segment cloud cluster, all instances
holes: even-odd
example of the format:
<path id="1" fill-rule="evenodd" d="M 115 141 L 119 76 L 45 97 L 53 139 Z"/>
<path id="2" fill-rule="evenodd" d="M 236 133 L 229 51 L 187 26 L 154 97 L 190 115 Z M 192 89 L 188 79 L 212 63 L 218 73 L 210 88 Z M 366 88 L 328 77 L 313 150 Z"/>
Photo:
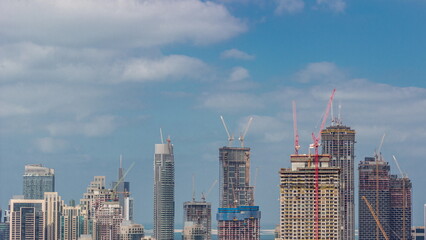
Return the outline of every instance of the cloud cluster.
<path id="1" fill-rule="evenodd" d="M 305 6 L 305 2 L 302 0 L 276 0 L 277 4 L 277 6 L 275 10 L 275 13 L 279 15 L 279 14 L 286 13 L 295 13 L 299 12 L 303 10 Z"/>
<path id="2" fill-rule="evenodd" d="M 275 14 L 280 15 L 285 13 L 292 14 L 298 13 L 303 11 L 306 5 L 305 0 L 275 0 L 276 3 Z M 316 0 L 315 4 L 313 6 L 312 4 L 312 9 L 325 9 L 332 12 L 337 13 L 343 13 L 346 8 L 346 4 L 345 0 Z"/>
<path id="3" fill-rule="evenodd" d="M 146 47 L 159 46 L 179 42 L 189 42 L 197 44 L 209 44 L 224 40 L 246 31 L 246 25 L 229 13 L 226 8 L 219 4 L 195 0 L 113 0 L 109 1 L 95 0 L 65 0 L 61 1 L 47 0 L 21 1 L 6 0 L 0 2 L 0 33 L 3 42 L 32 42 L 43 45 L 99 48 L 108 47 Z"/>
<path id="4" fill-rule="evenodd" d="M 225 51 L 221 53 L 221 57 L 224 58 L 228 58 L 244 60 L 251 60 L 255 59 L 255 56 L 249 54 L 240 50 L 233 48 L 234 49 L 225 50 Z"/>

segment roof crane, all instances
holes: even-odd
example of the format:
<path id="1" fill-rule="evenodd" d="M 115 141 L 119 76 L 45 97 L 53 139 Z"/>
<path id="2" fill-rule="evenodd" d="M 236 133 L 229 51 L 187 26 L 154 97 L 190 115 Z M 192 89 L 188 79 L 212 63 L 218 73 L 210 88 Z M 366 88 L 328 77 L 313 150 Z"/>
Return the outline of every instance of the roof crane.
<path id="1" fill-rule="evenodd" d="M 297 118 L 296 107 L 296 103 L 293 99 L 292 103 L 293 111 L 293 118 L 294 136 L 294 142 L 295 154 L 297 155 L 300 148 L 299 142 L 299 138 L 297 126 Z"/>
<path id="2" fill-rule="evenodd" d="M 228 136 L 228 147 L 231 147 L 234 140 L 234 138 L 233 134 L 231 135 L 228 130 L 227 126 L 223 117 L 224 116 L 220 116 L 222 122 Z"/>
<path id="3" fill-rule="evenodd" d="M 253 119 L 253 117 L 250 117 L 247 124 L 245 129 L 243 133 L 244 134 L 241 134 L 238 140 L 241 142 L 241 147 L 244 147 L 244 143 L 245 135 L 246 135 L 251 124 Z"/>
<path id="4" fill-rule="evenodd" d="M 382 233 L 384 238 L 387 240 L 389 240 L 389 238 L 386 233 L 383 227 L 380 222 L 380 221 L 371 205 L 365 196 L 362 196 L 362 198 L 365 202 L 371 213 L 373 217 L 376 222 L 377 226 L 378 226 Z"/>
<path id="5" fill-rule="evenodd" d="M 315 240 L 319 240 L 319 154 L 318 150 L 319 144 L 321 137 L 321 131 L 322 131 L 324 127 L 330 111 L 331 106 L 335 93 L 336 89 L 333 89 L 332 93 L 329 99 L 328 104 L 325 111 L 320 128 L 318 133 L 316 137 L 314 133 L 312 133 L 313 144 L 312 145 L 315 149 Z"/>
<path id="6" fill-rule="evenodd" d="M 205 201 L 207 197 L 210 193 L 216 184 L 217 184 L 218 180 L 216 179 L 212 184 L 210 188 L 209 189 L 206 194 L 202 193 L 202 200 Z"/>
<path id="7" fill-rule="evenodd" d="M 408 176 L 402 171 L 398 162 L 395 156 L 393 154 L 393 158 L 399 171 L 400 172 L 402 177 L 405 178 Z"/>
<path id="8" fill-rule="evenodd" d="M 379 160 L 383 160 L 382 157 L 381 151 L 384 141 L 386 134 L 387 133 L 384 133 L 381 139 L 380 145 L 379 146 L 375 153 L 375 157 L 376 161 Z"/>

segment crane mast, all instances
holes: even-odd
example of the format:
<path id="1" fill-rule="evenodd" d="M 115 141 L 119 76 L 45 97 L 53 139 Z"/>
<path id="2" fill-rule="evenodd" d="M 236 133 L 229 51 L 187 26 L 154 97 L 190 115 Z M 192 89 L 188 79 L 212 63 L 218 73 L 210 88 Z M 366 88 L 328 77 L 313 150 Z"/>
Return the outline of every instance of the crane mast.
<path id="1" fill-rule="evenodd" d="M 300 148 L 299 142 L 299 138 L 297 126 L 297 119 L 296 106 L 296 102 L 294 101 L 292 101 L 293 114 L 293 118 L 294 136 L 294 144 L 295 154 L 298 155 L 298 152 Z"/>
<path id="2" fill-rule="evenodd" d="M 332 102 L 335 94 L 336 89 L 333 89 L 332 93 L 329 99 L 322 121 L 318 134 L 316 136 L 312 132 L 313 146 L 315 149 L 315 240 L 319 240 L 319 151 L 318 151 L 320 139 L 321 139 L 321 131 L 323 130 L 330 111 Z"/>

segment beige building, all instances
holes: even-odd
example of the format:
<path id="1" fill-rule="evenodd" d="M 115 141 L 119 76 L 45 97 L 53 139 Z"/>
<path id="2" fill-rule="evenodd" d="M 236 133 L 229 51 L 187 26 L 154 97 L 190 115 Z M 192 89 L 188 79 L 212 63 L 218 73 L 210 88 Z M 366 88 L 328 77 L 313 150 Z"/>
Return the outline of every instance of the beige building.
<path id="1" fill-rule="evenodd" d="M 122 222 L 120 229 L 120 240 L 140 240 L 144 238 L 144 227 L 140 224 L 136 224 L 131 222 L 131 221 L 126 220 Z"/>
<path id="2" fill-rule="evenodd" d="M 44 194 L 45 208 L 46 209 L 45 214 L 45 222 L 46 230 L 45 232 L 46 236 L 46 240 L 55 240 L 60 239 L 61 235 L 60 234 L 60 222 L 62 211 L 64 204 L 57 192 L 45 192 Z"/>
<path id="3" fill-rule="evenodd" d="M 24 239 L 29 240 L 45 240 L 45 235 L 44 231 L 45 227 L 44 215 L 45 211 L 45 201 L 41 199 L 10 199 L 10 240 L 20 240 Z"/>
<path id="4" fill-rule="evenodd" d="M 297 239 L 315 239 L 316 233 L 316 210 L 315 184 L 316 180 L 315 165 L 315 155 L 291 155 L 291 168 L 282 168 L 280 171 L 280 226 L 279 233 L 280 239 L 292 240 Z M 339 168 L 329 166 L 330 159 L 329 155 L 319 155 L 318 178 L 318 233 L 319 239 L 328 240 L 338 240 L 340 236 L 339 185 L 339 181 L 340 173 Z"/>

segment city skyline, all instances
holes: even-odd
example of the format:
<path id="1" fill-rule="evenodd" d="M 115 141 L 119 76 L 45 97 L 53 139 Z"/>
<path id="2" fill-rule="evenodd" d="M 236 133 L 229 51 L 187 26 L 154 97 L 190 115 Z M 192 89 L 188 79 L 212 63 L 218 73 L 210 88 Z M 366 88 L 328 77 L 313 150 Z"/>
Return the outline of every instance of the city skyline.
<path id="1" fill-rule="evenodd" d="M 355 166 L 379 147 L 381 135 L 387 134 L 381 151 L 394 173 L 398 173 L 391 155 L 397 156 L 403 171 L 407 173 L 415 189 L 426 184 L 422 168 L 426 151 L 421 145 L 426 137 L 426 88 L 425 73 L 426 31 L 418 25 L 426 21 L 424 0 L 390 0 L 386 2 L 375 0 L 278 0 L 270 1 L 248 0 L 221 0 L 211 1 L 189 0 L 130 0 L 116 1 L 80 0 L 55 2 L 51 0 L 17 1 L 0 1 L 0 162 L 0 208 L 6 209 L 10 197 L 21 194 L 24 164 L 41 164 L 55 170 L 55 189 L 65 202 L 79 199 L 94 176 L 107 176 L 108 184 L 117 179 L 117 160 L 122 153 L 124 170 L 136 163 L 125 179 L 131 183 L 136 222 L 146 225 L 152 221 L 152 165 L 153 145 L 159 142 L 159 128 L 170 134 L 175 145 L 176 175 L 176 226 L 182 225 L 181 203 L 191 199 L 192 193 L 188 186 L 194 173 L 197 180 L 196 193 L 206 192 L 219 173 L 217 149 L 228 144 L 219 116 L 225 116 L 231 132 L 238 136 L 251 116 L 254 120 L 245 140 L 251 148 L 253 185 L 254 169 L 258 169 L 255 192 L 256 202 L 262 212 L 262 224 L 271 228 L 278 223 L 278 169 L 291 166 L 287 156 L 293 152 L 291 101 L 297 101 L 301 153 L 307 153 L 312 131 L 316 133 L 330 90 L 337 88 L 333 115 L 340 113 L 344 124 L 357 131 Z M 413 190 L 413 225 L 423 225 L 423 206 L 426 201 L 426 193 Z M 218 208 L 219 194 L 217 186 L 207 197 L 213 210 Z M 355 190 L 359 176 L 355 173 Z M 355 196 L 355 208 L 360 204 Z"/>

